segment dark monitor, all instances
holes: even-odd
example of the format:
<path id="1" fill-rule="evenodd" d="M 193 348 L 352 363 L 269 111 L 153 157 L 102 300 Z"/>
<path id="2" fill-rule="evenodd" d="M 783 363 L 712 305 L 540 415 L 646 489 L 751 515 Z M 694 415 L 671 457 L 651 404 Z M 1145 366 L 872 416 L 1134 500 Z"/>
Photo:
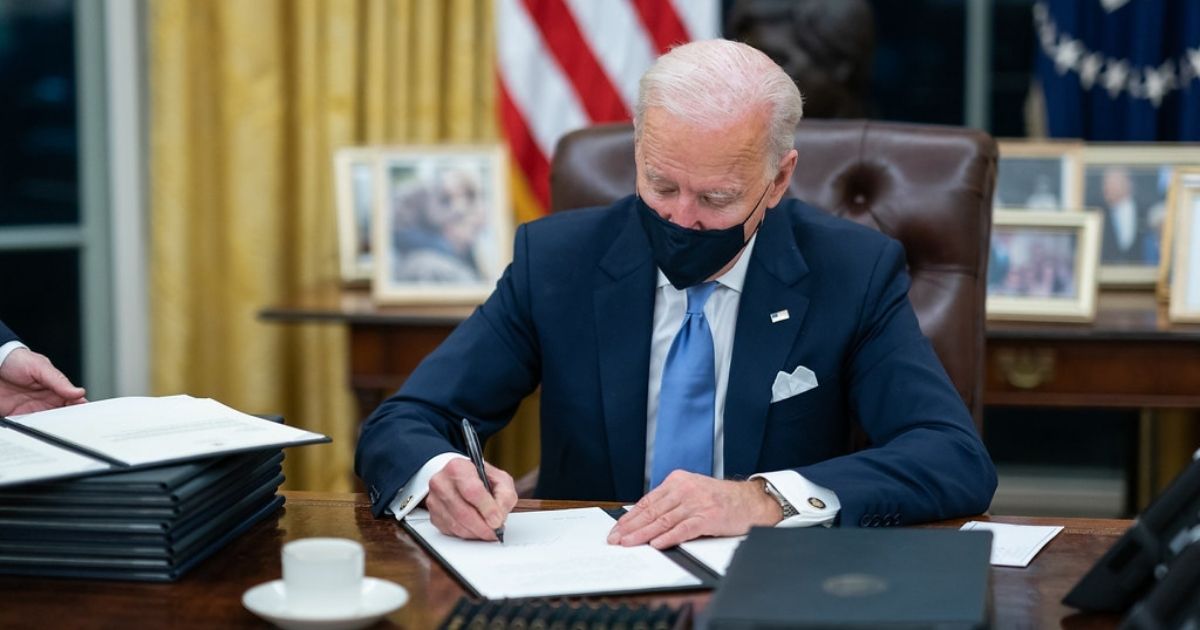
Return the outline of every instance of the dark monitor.
<path id="1" fill-rule="evenodd" d="M 1064 604 L 1086 611 L 1123 612 L 1142 597 L 1153 583 L 1157 567 L 1170 565 L 1188 546 L 1192 539 L 1192 530 L 1200 524 L 1200 459 L 1194 459 L 1193 463 L 1170 484 L 1135 521 L 1132 527 L 1104 554 L 1063 599 Z"/>

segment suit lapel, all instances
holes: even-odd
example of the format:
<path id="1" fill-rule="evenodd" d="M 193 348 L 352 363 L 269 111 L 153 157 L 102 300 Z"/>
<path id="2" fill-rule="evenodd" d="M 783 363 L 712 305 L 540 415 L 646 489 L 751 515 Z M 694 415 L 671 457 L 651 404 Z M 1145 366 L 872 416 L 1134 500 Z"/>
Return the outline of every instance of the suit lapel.
<path id="1" fill-rule="evenodd" d="M 634 500 L 642 494 L 645 474 L 646 418 L 650 348 L 652 329 L 656 272 L 650 255 L 649 242 L 631 209 L 626 224 L 600 262 L 594 294 L 594 308 L 597 326 L 600 386 L 614 487 L 617 500 Z"/>
<path id="2" fill-rule="evenodd" d="M 727 389 L 724 417 L 724 474 L 728 478 L 753 474 L 759 458 L 775 375 L 781 370 L 801 328 L 810 301 L 795 285 L 807 272 L 807 266 L 796 244 L 791 216 L 784 207 L 770 210 L 758 236 L 747 273 L 740 301 Z M 773 323 L 770 315 L 786 310 L 788 319 Z"/>

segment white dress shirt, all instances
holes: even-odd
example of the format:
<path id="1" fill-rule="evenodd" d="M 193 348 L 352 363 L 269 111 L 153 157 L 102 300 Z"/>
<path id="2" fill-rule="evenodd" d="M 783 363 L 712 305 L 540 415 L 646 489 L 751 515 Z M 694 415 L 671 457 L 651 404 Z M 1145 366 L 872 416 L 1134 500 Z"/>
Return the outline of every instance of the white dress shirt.
<path id="1" fill-rule="evenodd" d="M 27 348 L 26 345 L 19 341 L 10 341 L 0 346 L 0 366 L 2 366 L 4 362 L 11 353 L 12 352 L 17 349 Z"/>
<path id="2" fill-rule="evenodd" d="M 724 478 L 724 410 L 739 302 L 756 236 L 746 246 L 740 258 L 730 270 L 716 279 L 718 286 L 705 305 L 704 312 L 713 336 L 716 383 L 713 454 L 713 477 Z M 647 403 L 647 438 L 644 474 L 644 489 L 648 488 L 651 473 L 659 394 L 663 369 L 671 345 L 682 324 L 686 311 L 687 291 L 675 289 L 659 269 L 654 304 Z M 751 475 L 766 479 L 800 513 L 780 522 L 779 526 L 830 525 L 840 509 L 840 503 L 835 493 L 813 483 L 794 471 L 785 470 Z M 429 480 L 450 461 L 465 456 L 448 451 L 431 458 L 399 491 L 388 508 L 400 520 L 427 496 Z"/>
<path id="3" fill-rule="evenodd" d="M 1111 207 L 1111 216 L 1118 248 L 1121 251 L 1127 251 L 1133 246 L 1137 231 L 1137 213 L 1132 199 L 1124 199 Z"/>

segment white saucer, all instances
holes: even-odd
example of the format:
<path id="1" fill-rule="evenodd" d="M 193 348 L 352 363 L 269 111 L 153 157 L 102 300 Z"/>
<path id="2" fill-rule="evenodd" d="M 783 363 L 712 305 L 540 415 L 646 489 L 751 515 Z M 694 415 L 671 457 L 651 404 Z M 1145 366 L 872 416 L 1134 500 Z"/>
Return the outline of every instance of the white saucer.
<path id="1" fill-rule="evenodd" d="M 352 630 L 369 626 L 404 605 L 408 599 L 408 593 L 403 587 L 387 580 L 365 577 L 362 584 L 360 603 L 356 610 L 350 613 L 337 615 L 301 614 L 287 608 L 284 580 L 275 580 L 252 587 L 243 594 L 242 603 L 251 612 L 286 630 Z"/>

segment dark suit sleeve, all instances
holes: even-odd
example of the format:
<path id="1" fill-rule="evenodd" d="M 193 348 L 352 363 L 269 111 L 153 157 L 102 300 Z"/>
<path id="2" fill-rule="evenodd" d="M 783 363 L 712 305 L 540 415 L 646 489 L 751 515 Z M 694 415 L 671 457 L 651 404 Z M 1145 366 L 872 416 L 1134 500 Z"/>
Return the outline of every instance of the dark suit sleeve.
<path id="1" fill-rule="evenodd" d="M 1 320 L 0 322 L 0 346 L 13 341 L 21 341 Z"/>
<path id="2" fill-rule="evenodd" d="M 795 470 L 811 481 L 836 492 L 842 505 L 838 520 L 843 527 L 921 522 L 981 513 L 988 508 L 996 486 L 995 470 L 966 409 L 926 337 L 922 334 L 908 298 L 909 282 L 901 246 L 890 240 L 875 264 L 858 320 L 856 344 L 847 363 L 848 403 L 874 447 Z"/>
<path id="3" fill-rule="evenodd" d="M 540 350 L 529 307 L 530 296 L 526 230 L 523 226 L 517 230 L 513 260 L 490 297 L 433 352 L 425 358 L 397 393 L 388 399 L 364 422 L 356 452 L 355 471 L 367 486 L 374 514 L 380 516 L 398 491 L 423 464 L 437 454 L 449 451 L 465 452 L 459 425 L 461 417 L 471 418 L 484 441 L 508 423 L 521 400 L 534 391 L 541 378 Z"/>

